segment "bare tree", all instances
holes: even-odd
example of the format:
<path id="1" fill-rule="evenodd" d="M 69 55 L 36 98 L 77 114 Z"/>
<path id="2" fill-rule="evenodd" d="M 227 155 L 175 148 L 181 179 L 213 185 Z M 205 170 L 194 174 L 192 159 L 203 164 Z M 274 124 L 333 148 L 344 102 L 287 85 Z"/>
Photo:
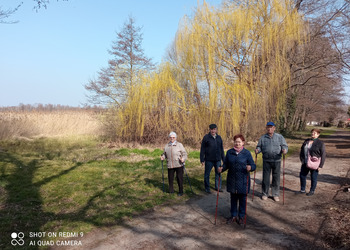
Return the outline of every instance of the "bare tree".
<path id="1" fill-rule="evenodd" d="M 0 23 L 5 24 L 11 24 L 19 22 L 17 21 L 8 21 L 8 19 L 11 15 L 15 13 L 22 4 L 22 3 L 20 4 L 16 7 L 12 9 L 11 8 L 6 10 L 1 6 L 0 7 Z"/>
<path id="2" fill-rule="evenodd" d="M 154 66 L 150 58 L 145 57 L 142 47 L 142 39 L 141 27 L 136 26 L 134 18 L 130 16 L 127 22 L 125 22 L 121 31 L 117 33 L 117 39 L 112 44 L 112 48 L 108 52 L 114 57 L 108 61 L 108 68 L 102 68 L 98 73 L 97 79 L 91 80 L 84 87 L 91 93 L 89 100 L 94 103 L 103 104 L 111 104 L 119 107 L 125 100 L 129 93 L 130 88 L 136 83 L 139 73 L 143 71 L 153 69 Z"/>
<path id="3" fill-rule="evenodd" d="M 335 1 L 315 0 L 298 0 L 295 8 L 303 14 L 309 23 L 309 41 L 305 44 L 301 45 L 297 44 L 290 52 L 289 57 L 292 74 L 291 82 L 288 91 L 286 115 L 285 116 L 285 129 L 289 131 L 304 129 L 308 120 L 315 119 L 319 121 L 328 120 L 332 120 L 341 109 L 343 93 L 343 86 L 345 82 L 346 64 L 349 49 L 348 36 L 348 31 L 344 28 L 344 24 L 339 17 L 348 12 L 349 6 L 349 2 L 340 0 Z"/>
<path id="4" fill-rule="evenodd" d="M 38 10 L 42 8 L 45 8 L 45 10 L 50 2 L 50 0 L 32 0 L 37 4 L 34 7 L 34 9 Z M 69 1 L 67 0 L 61 0 L 64 1 Z M 59 0 L 57 0 L 58 3 Z"/>
<path id="5" fill-rule="evenodd" d="M 22 6 L 23 2 L 22 2 L 18 4 L 17 7 L 5 9 L 4 8 L 3 6 L 0 6 L 0 23 L 5 24 L 11 24 L 19 22 L 17 21 L 8 21 L 7 19 L 9 18 Z M 50 1 L 48 0 L 32 0 L 35 2 L 34 9 L 38 11 L 39 9 L 44 8 L 46 9 Z M 64 1 L 69 1 L 67 0 L 61 0 Z M 60 0 L 56 0 L 58 1 Z"/>

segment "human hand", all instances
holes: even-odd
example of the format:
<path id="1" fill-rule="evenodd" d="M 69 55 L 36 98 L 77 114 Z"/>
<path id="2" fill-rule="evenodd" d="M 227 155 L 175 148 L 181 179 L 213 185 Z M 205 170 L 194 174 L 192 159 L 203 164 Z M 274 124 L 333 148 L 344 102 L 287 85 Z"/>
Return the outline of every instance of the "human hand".
<path id="1" fill-rule="evenodd" d="M 251 165 L 247 165 L 247 172 L 251 171 Z"/>
<path id="2" fill-rule="evenodd" d="M 164 154 L 163 156 L 162 154 L 160 158 L 161 160 L 162 162 L 165 158 Z"/>
<path id="3" fill-rule="evenodd" d="M 202 167 L 204 167 L 204 163 L 206 162 L 201 162 Z"/>
<path id="4" fill-rule="evenodd" d="M 219 167 L 218 169 L 218 173 L 221 173 L 223 168 L 224 167 Z"/>
<path id="5" fill-rule="evenodd" d="M 287 152 L 287 150 L 286 149 L 282 149 L 282 153 L 285 155 Z"/>
<path id="6" fill-rule="evenodd" d="M 185 161 L 181 155 L 180 160 L 183 164 Z"/>
<path id="7" fill-rule="evenodd" d="M 257 149 L 255 149 L 255 154 L 258 154 L 259 152 L 259 150 Z"/>

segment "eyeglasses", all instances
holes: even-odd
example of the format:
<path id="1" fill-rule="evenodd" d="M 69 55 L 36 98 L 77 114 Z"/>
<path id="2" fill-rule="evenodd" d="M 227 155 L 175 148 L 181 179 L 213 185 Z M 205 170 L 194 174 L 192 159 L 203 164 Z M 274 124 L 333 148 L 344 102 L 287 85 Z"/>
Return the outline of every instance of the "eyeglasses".
<path id="1" fill-rule="evenodd" d="M 177 137 L 170 137 L 171 139 L 175 139 Z"/>

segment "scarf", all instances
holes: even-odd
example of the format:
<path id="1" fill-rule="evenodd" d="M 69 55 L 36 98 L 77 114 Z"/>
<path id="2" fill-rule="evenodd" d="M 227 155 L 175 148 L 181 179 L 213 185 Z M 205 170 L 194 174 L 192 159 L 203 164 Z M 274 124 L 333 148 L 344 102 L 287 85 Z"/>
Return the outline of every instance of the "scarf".
<path id="1" fill-rule="evenodd" d="M 240 147 L 242 148 L 233 147 L 237 153 L 238 154 L 243 150 L 244 146 Z"/>

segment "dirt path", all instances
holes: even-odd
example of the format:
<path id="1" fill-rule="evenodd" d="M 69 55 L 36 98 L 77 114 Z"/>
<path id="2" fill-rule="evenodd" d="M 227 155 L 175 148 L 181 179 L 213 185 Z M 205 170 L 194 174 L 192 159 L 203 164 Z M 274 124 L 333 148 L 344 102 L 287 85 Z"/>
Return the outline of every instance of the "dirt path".
<path id="1" fill-rule="evenodd" d="M 344 192 L 340 189 L 341 185 L 350 185 L 350 131 L 338 131 L 335 135 L 323 140 L 326 144 L 327 158 L 324 168 L 318 178 L 318 184 L 315 195 L 310 197 L 298 193 L 299 189 L 299 177 L 300 163 L 297 155 L 288 157 L 285 168 L 285 205 L 282 204 L 282 189 L 281 193 L 281 200 L 278 204 L 271 199 L 264 201 L 260 200 L 261 190 L 261 172 L 256 173 L 255 197 L 253 202 L 250 195 L 247 210 L 247 225 L 246 230 L 237 225 L 225 225 L 226 217 L 230 216 L 229 192 L 220 193 L 217 225 L 214 224 L 216 197 L 215 193 L 196 199 L 192 199 L 186 203 L 170 207 L 157 207 L 153 212 L 134 219 L 115 229 L 98 230 L 86 235 L 83 240 L 83 249 L 223 249 L 321 249 L 330 248 L 329 241 L 333 231 L 337 234 L 338 230 L 347 230 L 344 237 L 350 238 L 349 228 L 341 228 L 343 224 L 336 220 L 342 220 L 346 227 L 349 223 L 349 207 L 350 194 Z M 341 219 L 335 217 L 337 209 L 342 209 Z M 307 190 L 310 186 L 310 180 L 308 175 Z"/>

